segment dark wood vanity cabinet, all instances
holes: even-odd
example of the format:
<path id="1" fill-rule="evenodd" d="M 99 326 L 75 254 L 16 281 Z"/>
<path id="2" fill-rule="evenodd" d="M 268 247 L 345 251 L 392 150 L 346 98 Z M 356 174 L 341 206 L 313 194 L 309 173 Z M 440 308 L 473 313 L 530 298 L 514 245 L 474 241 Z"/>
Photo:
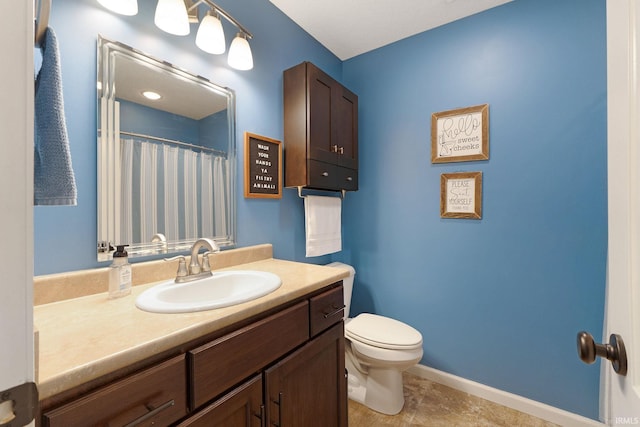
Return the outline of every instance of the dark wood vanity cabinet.
<path id="1" fill-rule="evenodd" d="M 306 187 L 318 189 L 354 191 L 358 189 L 358 98 L 355 94 L 310 62 L 304 62 L 285 71 L 283 77 L 284 99 L 285 187 Z"/>
<path id="2" fill-rule="evenodd" d="M 110 426 L 141 425 L 192 427 L 207 426 L 234 427 L 238 426 L 261 427 L 272 426 L 347 427 L 347 389 L 345 365 L 342 285 L 338 283 L 312 294 L 265 317 L 259 317 L 244 326 L 202 344 L 181 355 L 128 376 L 56 408 L 45 408 L 42 420 L 44 426 Z"/>

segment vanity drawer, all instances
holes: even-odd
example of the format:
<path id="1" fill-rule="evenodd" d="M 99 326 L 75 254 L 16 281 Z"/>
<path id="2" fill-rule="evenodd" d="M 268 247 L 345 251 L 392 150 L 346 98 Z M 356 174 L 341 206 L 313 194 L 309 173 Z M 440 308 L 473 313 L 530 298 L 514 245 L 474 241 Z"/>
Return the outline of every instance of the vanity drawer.
<path id="1" fill-rule="evenodd" d="M 151 368 L 104 387 L 81 398 L 56 409 L 48 411 L 43 415 L 43 425 L 51 427 L 89 426 L 123 426 L 138 420 L 137 426 L 167 425 L 187 415 L 186 393 L 187 389 L 185 371 L 185 356 L 181 355 Z"/>
<path id="2" fill-rule="evenodd" d="M 344 309 L 343 286 L 338 286 L 310 299 L 310 335 L 314 336 L 336 323 L 342 320 L 344 316 Z"/>
<path id="3" fill-rule="evenodd" d="M 309 319 L 308 302 L 304 301 L 296 305 L 256 322 L 188 352 L 188 363 L 190 375 L 190 402 L 192 410 L 214 398 L 288 352 L 309 339 Z"/>

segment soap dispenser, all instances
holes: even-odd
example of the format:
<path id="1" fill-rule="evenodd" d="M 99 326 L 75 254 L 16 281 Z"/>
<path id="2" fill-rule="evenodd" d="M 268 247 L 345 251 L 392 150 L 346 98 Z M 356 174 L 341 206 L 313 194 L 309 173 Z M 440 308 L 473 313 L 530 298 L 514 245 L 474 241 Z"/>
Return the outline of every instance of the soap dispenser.
<path id="1" fill-rule="evenodd" d="M 126 245 L 117 245 L 117 248 L 113 255 L 113 261 L 109 269 L 109 298 L 118 298 L 130 294 L 132 284 L 132 280 L 131 266 L 128 261 L 128 254 L 125 249 Z"/>

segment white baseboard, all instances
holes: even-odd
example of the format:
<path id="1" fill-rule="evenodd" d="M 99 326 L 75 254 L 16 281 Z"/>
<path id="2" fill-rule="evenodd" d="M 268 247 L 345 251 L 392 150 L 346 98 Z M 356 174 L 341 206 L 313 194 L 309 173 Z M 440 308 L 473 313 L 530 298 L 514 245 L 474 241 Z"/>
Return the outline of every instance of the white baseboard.
<path id="1" fill-rule="evenodd" d="M 542 403 L 491 387 L 422 365 L 416 365 L 408 370 L 407 372 L 436 383 L 444 385 L 516 410 L 559 425 L 565 427 L 602 427 L 606 425 L 597 421 Z"/>

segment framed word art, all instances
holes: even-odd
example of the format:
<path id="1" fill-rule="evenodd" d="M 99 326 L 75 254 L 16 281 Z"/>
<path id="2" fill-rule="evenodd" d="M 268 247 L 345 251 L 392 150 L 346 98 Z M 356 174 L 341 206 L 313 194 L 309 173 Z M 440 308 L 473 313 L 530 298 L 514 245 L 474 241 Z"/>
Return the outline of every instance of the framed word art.
<path id="1" fill-rule="evenodd" d="M 441 189 L 440 212 L 442 218 L 452 218 L 481 219 L 482 215 L 482 172 L 461 172 L 457 173 L 447 173 L 441 174 Z"/>
<path id="2" fill-rule="evenodd" d="M 244 147 L 244 198 L 282 198 L 282 155 L 281 142 L 277 140 L 254 134 L 245 131 L 244 138 L 245 142 Z"/>
<path id="3" fill-rule="evenodd" d="M 431 163 L 460 162 L 478 160 L 485 160 L 489 158 L 488 112 L 489 108 L 488 103 L 476 106 L 457 109 L 432 114 L 431 125 Z"/>

